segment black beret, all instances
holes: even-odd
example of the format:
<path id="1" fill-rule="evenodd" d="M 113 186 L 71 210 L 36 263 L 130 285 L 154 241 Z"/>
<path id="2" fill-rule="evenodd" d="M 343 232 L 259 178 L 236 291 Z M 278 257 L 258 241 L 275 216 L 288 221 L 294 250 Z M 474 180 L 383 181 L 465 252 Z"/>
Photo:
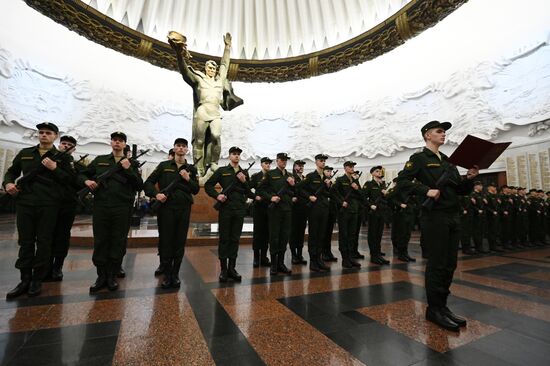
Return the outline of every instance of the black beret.
<path id="1" fill-rule="evenodd" d="M 429 130 L 434 128 L 438 128 L 440 127 L 446 130 L 450 129 L 452 125 L 450 122 L 449 122 L 430 121 L 421 128 L 421 134 L 423 135 Z"/>
<path id="2" fill-rule="evenodd" d="M 351 161 L 348 161 L 344 162 L 343 166 L 345 167 L 348 166 L 353 167 L 358 163 Z"/>
<path id="3" fill-rule="evenodd" d="M 293 163 L 296 165 L 302 166 L 306 164 L 306 162 L 302 160 L 297 160 Z"/>
<path id="4" fill-rule="evenodd" d="M 65 136 L 61 136 L 60 140 L 61 142 L 66 141 L 71 143 L 76 146 L 77 144 L 77 142 L 75 138 L 69 135 L 63 135 Z"/>
<path id="5" fill-rule="evenodd" d="M 188 141 L 184 138 L 176 138 L 173 145 L 179 144 L 183 144 L 187 146 L 188 146 Z"/>
<path id="6" fill-rule="evenodd" d="M 327 160 L 328 158 L 328 156 L 324 154 L 320 153 L 322 154 L 318 154 L 315 156 L 315 160 Z"/>
<path id="7" fill-rule="evenodd" d="M 115 138 L 119 138 L 123 140 L 125 142 L 127 141 L 127 137 L 125 133 L 118 131 L 111 133 L 110 138 L 111 136 L 111 140 Z"/>
<path id="8" fill-rule="evenodd" d="M 52 131 L 56 133 L 60 132 L 59 131 L 58 127 L 53 123 L 49 122 L 44 122 L 37 124 L 36 127 L 39 130 L 43 129 Z"/>
<path id="9" fill-rule="evenodd" d="M 261 163 L 265 163 L 265 162 L 269 163 L 273 162 L 271 161 L 273 160 L 268 157 L 262 157 L 260 161 Z"/>
<path id="10" fill-rule="evenodd" d="M 234 146 L 229 149 L 229 154 L 230 154 L 235 152 L 239 154 L 242 153 L 242 149 L 241 149 L 238 147 Z"/>
<path id="11" fill-rule="evenodd" d="M 378 165 L 379 166 L 375 166 L 370 169 L 370 173 L 372 174 L 375 170 L 379 169 L 382 170 L 382 166 Z"/>
<path id="12" fill-rule="evenodd" d="M 290 158 L 287 153 L 281 152 L 282 153 L 278 153 L 276 157 L 278 158 L 276 159 L 287 160 Z"/>

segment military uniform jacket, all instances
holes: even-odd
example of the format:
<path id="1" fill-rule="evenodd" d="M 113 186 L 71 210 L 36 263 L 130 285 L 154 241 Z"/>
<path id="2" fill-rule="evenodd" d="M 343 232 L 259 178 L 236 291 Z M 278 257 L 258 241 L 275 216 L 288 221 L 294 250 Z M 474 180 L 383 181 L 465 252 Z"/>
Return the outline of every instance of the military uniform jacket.
<path id="1" fill-rule="evenodd" d="M 473 216 L 473 205 L 471 200 L 469 196 L 465 195 L 463 195 L 459 197 L 459 203 L 461 216 Z"/>
<path id="2" fill-rule="evenodd" d="M 325 177 L 322 177 L 316 170 L 312 172 L 307 174 L 304 180 L 299 183 L 298 190 L 299 194 L 306 200 L 310 203 L 309 196 L 315 196 L 317 191 L 320 191 L 317 195 L 317 201 L 312 205 L 329 208 L 330 198 L 330 191 L 325 182 L 324 181 Z"/>
<path id="3" fill-rule="evenodd" d="M 135 198 L 136 191 L 142 190 L 143 185 L 143 181 L 136 167 L 132 165 L 127 169 L 120 169 L 118 174 L 120 178 L 116 179 L 112 178 L 107 180 L 106 185 L 102 184 L 93 192 L 94 198 L 94 205 L 100 205 L 104 207 L 112 207 L 132 205 Z M 97 156 L 78 177 L 80 184 L 84 186 L 85 180 L 95 180 L 98 176 L 117 165 L 115 158 L 111 152 L 110 154 Z"/>
<path id="4" fill-rule="evenodd" d="M 200 188 L 198 182 L 196 168 L 192 165 L 188 166 L 186 161 L 179 169 L 174 160 L 168 160 L 160 163 L 146 180 L 144 184 L 144 190 L 146 195 L 152 198 L 179 177 L 179 181 L 176 187 L 168 197 L 163 206 L 170 207 L 179 207 L 193 204 L 193 195 L 197 194 Z M 189 169 L 190 177 L 189 181 L 184 180 L 180 175 L 180 171 L 185 168 Z"/>
<path id="5" fill-rule="evenodd" d="M 348 208 L 342 208 L 342 212 L 346 212 L 352 214 L 358 214 L 360 208 L 362 197 L 360 192 L 361 190 L 360 185 L 358 181 L 350 179 L 346 174 L 337 178 L 332 188 L 332 196 L 335 202 L 338 209 L 342 206 L 345 197 L 350 193 L 346 201 L 348 204 Z M 360 189 L 353 189 L 351 186 L 352 183 L 356 183 Z"/>
<path id="6" fill-rule="evenodd" d="M 57 168 L 52 171 L 43 166 L 41 162 L 43 158 L 48 157 L 52 158 L 58 151 L 54 146 L 41 157 L 39 150 L 39 145 L 31 147 L 22 149 L 14 158 L 11 166 L 5 173 L 3 184 L 14 183 L 21 174 L 25 175 L 37 168 L 40 169 L 39 177 L 23 187 L 18 187 L 20 190 L 16 197 L 17 204 L 32 206 L 41 206 L 58 205 L 64 196 L 64 191 L 69 184 L 73 184 L 76 176 L 70 165 L 70 156 L 67 154 L 63 155 L 57 162 Z"/>
<path id="7" fill-rule="evenodd" d="M 487 202 L 486 209 L 486 213 L 487 217 L 496 218 L 500 213 L 500 200 L 496 194 L 488 193 L 487 192 L 486 198 Z"/>
<path id="8" fill-rule="evenodd" d="M 63 191 L 63 197 L 61 201 L 63 206 L 71 206 L 77 203 L 77 191 L 81 188 L 77 181 L 77 176 L 87 168 L 80 162 L 75 162 L 72 155 L 66 155 L 70 163 L 71 172 L 75 178 L 65 184 L 65 188 Z"/>
<path id="9" fill-rule="evenodd" d="M 377 210 L 370 212 L 379 215 L 383 214 L 383 209 L 388 208 L 387 201 L 382 191 L 386 189 L 386 185 L 383 181 L 379 185 L 374 179 L 365 183 L 363 189 L 364 195 L 369 207 L 373 205 L 377 206 Z"/>
<path id="10" fill-rule="evenodd" d="M 254 198 L 254 194 L 250 190 L 248 173 L 245 173 L 247 180 L 245 183 L 240 182 L 236 177 L 235 169 L 229 164 L 228 165 L 217 169 L 214 173 L 207 181 L 204 186 L 206 193 L 212 198 L 216 199 L 220 192 L 217 192 L 215 188 L 216 184 L 220 184 L 223 190 L 235 182 L 234 188 L 227 194 L 227 200 L 222 204 L 224 208 L 236 210 L 241 210 L 245 211 L 247 209 L 246 200 L 248 198 Z M 240 167 L 238 171 L 243 171 Z"/>
<path id="11" fill-rule="evenodd" d="M 273 206 L 283 211 L 291 211 L 292 207 L 292 199 L 295 191 L 294 187 L 288 184 L 287 179 L 292 176 L 285 168 L 282 172 L 278 167 L 267 172 L 264 176 L 260 184 L 260 194 L 265 201 L 269 203 L 273 196 L 278 196 L 282 199 Z"/>
<path id="12" fill-rule="evenodd" d="M 528 207 L 529 207 L 527 199 L 525 196 L 519 196 L 518 194 L 517 209 L 517 214 L 523 216 L 527 216 L 528 214 Z"/>
<path id="13" fill-rule="evenodd" d="M 472 202 L 474 215 L 476 217 L 484 216 L 485 214 L 486 199 L 482 193 L 480 191 L 479 193 L 474 191 L 470 194 L 470 198 Z"/>
<path id="14" fill-rule="evenodd" d="M 459 209 L 459 195 L 465 195 L 470 193 L 473 187 L 473 181 L 461 177 L 456 167 L 450 167 L 447 156 L 440 152 L 441 160 L 432 151 L 425 147 L 422 151 L 414 154 L 410 157 L 403 170 L 399 172 L 397 179 L 397 189 L 410 193 L 425 197 L 429 189 L 436 189 L 436 182 L 444 172 L 448 169 L 450 173 L 450 181 L 440 191 L 440 196 L 433 207 L 432 211 L 442 211 L 456 213 Z M 417 182 L 413 182 L 416 177 Z"/>
<path id="15" fill-rule="evenodd" d="M 294 196 L 298 199 L 294 202 L 293 206 L 299 210 L 308 208 L 307 207 L 307 203 L 310 201 L 302 195 L 298 194 Z M 292 175 L 294 177 L 295 183 L 295 193 L 297 193 L 300 186 L 305 179 L 305 176 L 303 176 L 299 175 L 294 172 Z"/>
<path id="16" fill-rule="evenodd" d="M 263 179 L 265 175 L 265 174 L 262 170 L 258 172 L 253 174 L 250 178 L 250 182 L 249 184 L 250 188 L 255 190 L 255 196 L 259 196 L 262 197 L 262 200 L 258 201 L 254 199 L 254 205 L 256 206 L 267 207 L 270 203 L 264 199 L 261 194 L 260 188 L 260 184 Z"/>

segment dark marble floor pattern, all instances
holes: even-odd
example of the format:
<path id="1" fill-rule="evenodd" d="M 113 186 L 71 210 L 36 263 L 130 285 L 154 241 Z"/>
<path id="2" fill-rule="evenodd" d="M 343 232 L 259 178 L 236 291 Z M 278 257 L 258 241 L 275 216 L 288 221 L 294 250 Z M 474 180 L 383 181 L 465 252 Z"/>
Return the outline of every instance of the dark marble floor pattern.
<path id="1" fill-rule="evenodd" d="M 65 278 L 62 283 L 47 283 L 41 296 L 34 298 L 22 297 L 15 301 L 0 300 L 0 365 L 295 365 L 547 365 L 550 358 L 550 248 L 508 252 L 501 255 L 461 256 L 450 298 L 451 308 L 469 319 L 469 326 L 458 334 L 439 329 L 424 320 L 425 298 L 423 283 L 425 261 L 419 259 L 418 233 L 413 233 L 411 252 L 420 261 L 407 264 L 394 259 L 389 266 L 372 265 L 365 259 L 360 270 L 342 270 L 340 263 L 331 263 L 331 272 L 310 274 L 306 267 L 293 266 L 293 275 L 270 277 L 266 268 L 253 269 L 251 247 L 241 245 L 237 267 L 243 276 L 242 284 L 218 284 L 217 279 L 217 258 L 213 247 L 189 247 L 181 270 L 182 286 L 180 291 L 158 289 L 159 280 L 151 274 L 159 261 L 154 248 L 129 249 L 125 260 L 126 278 L 120 281 L 120 290 L 113 292 L 103 291 L 93 296 L 88 294 L 88 287 L 95 277 L 90 249 L 72 248 L 66 263 Z M 0 291 L 4 293 L 18 281 L 18 274 L 13 268 L 17 250 L 16 240 L 10 238 L 0 240 Z M 14 235 L 13 219 L 0 217 L 0 238 Z M 391 260 L 391 245 L 386 231 L 383 248 Z M 367 243 L 362 232 L 361 249 L 367 252 Z M 337 253 L 335 241 L 332 250 Z"/>

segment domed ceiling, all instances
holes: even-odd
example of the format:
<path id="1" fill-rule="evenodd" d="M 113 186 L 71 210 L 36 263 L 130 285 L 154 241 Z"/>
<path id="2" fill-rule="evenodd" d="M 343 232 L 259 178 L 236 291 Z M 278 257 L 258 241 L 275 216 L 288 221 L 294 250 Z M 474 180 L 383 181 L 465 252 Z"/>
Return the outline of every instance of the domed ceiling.
<path id="1" fill-rule="evenodd" d="M 230 32 L 233 38 L 229 77 L 234 80 L 250 82 L 275 82 L 295 80 L 337 71 L 369 60 L 391 50 L 425 29 L 434 25 L 467 0 L 199 0 L 25 0 L 27 4 L 60 23 L 95 42 L 129 55 L 143 59 L 155 65 L 173 70 L 177 68 L 174 54 L 166 41 L 166 35 L 171 29 L 184 34 L 192 56 L 191 65 L 201 68 L 205 60 L 219 58 L 223 51 L 223 33 Z"/>

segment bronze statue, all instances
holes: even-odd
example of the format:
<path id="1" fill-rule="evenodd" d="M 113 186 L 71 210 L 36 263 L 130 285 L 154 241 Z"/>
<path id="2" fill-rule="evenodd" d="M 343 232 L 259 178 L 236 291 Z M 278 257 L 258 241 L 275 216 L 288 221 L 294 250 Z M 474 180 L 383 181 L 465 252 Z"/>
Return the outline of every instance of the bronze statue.
<path id="1" fill-rule="evenodd" d="M 205 174 L 205 167 L 210 165 L 212 171 L 216 170 L 221 151 L 221 119 L 220 106 L 225 110 L 230 110 L 242 104 L 243 100 L 235 95 L 227 78 L 230 61 L 229 55 L 231 44 L 231 36 L 229 32 L 223 37 L 225 46 L 219 69 L 215 61 L 211 60 L 206 61 L 204 73 L 193 68 L 187 63 L 191 56 L 187 49 L 186 37 L 172 30 L 168 35 L 168 42 L 176 52 L 179 70 L 185 82 L 193 88 L 194 109 L 193 114 L 192 137 L 193 159 L 201 177 Z"/>

